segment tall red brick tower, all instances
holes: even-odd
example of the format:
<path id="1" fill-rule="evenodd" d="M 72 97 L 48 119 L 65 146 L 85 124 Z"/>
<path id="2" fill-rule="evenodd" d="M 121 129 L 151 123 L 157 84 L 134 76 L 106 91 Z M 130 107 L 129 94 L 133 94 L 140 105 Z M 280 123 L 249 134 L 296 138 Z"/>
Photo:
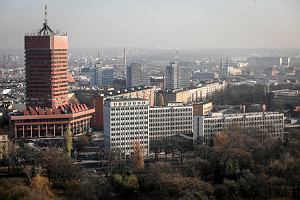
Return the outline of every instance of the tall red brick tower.
<path id="1" fill-rule="evenodd" d="M 47 10 L 45 5 L 45 17 L 42 29 L 38 33 L 25 35 L 25 55 L 26 77 L 26 106 L 31 107 L 56 107 L 68 104 L 67 100 L 68 92 L 68 37 L 66 33 L 60 34 L 51 30 L 47 23 Z"/>

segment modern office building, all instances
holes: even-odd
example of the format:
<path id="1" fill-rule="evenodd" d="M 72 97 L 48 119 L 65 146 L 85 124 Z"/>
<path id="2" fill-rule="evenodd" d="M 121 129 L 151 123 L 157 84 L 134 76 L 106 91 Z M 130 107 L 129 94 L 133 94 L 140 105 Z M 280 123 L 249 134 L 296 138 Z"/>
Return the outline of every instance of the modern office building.
<path id="1" fill-rule="evenodd" d="M 42 28 L 38 33 L 28 34 L 25 35 L 25 52 L 26 96 L 26 106 L 36 107 L 37 106 L 56 107 L 68 104 L 67 100 L 68 92 L 68 51 L 68 37 L 66 33 L 60 34 L 61 33 L 56 33 L 48 26 L 46 18 Z"/>
<path id="2" fill-rule="evenodd" d="M 112 153 L 119 153 L 123 158 L 127 158 L 134 153 L 134 148 L 137 144 L 141 147 L 144 152 L 144 155 L 148 155 L 149 151 L 149 121 L 148 117 L 149 107 L 149 101 L 141 99 L 135 98 L 127 98 L 122 98 L 108 99 L 104 101 L 104 137 L 105 145 L 108 151 Z"/>
<path id="3" fill-rule="evenodd" d="M 93 66 L 90 68 L 90 85 L 93 87 L 101 86 L 102 84 L 102 68 L 103 66 L 101 62 L 100 62 L 98 63 L 97 63 Z"/>
<path id="4" fill-rule="evenodd" d="M 152 85 L 150 83 L 150 74 L 149 67 L 142 67 L 141 70 L 141 85 L 144 86 L 148 86 Z"/>
<path id="5" fill-rule="evenodd" d="M 219 73 L 220 76 L 218 77 L 223 79 L 227 77 L 229 73 L 229 63 L 227 58 L 225 62 L 221 59 Z"/>
<path id="6" fill-rule="evenodd" d="M 142 69 L 141 64 L 137 63 L 132 63 L 132 64 L 126 67 L 126 87 L 132 87 L 139 86 L 141 85 L 141 81 Z"/>
<path id="7" fill-rule="evenodd" d="M 165 78 L 164 89 L 175 89 L 179 88 L 179 67 L 178 63 L 174 62 L 176 63 L 170 63 L 165 69 Z"/>
<path id="8" fill-rule="evenodd" d="M 126 67 L 126 87 L 146 86 L 150 86 L 150 81 L 149 68 L 144 66 L 142 68 L 142 65 L 138 63 L 132 63 L 131 65 Z"/>
<path id="9" fill-rule="evenodd" d="M 255 137 L 259 139 L 263 142 L 269 139 L 278 139 L 283 137 L 284 129 L 284 116 L 282 113 L 272 112 L 258 112 L 254 113 L 243 113 L 231 114 L 213 113 L 209 115 L 203 116 L 194 116 L 193 128 L 194 140 L 200 137 L 203 138 L 204 143 L 209 143 L 213 139 L 214 135 L 228 130 L 232 130 L 236 129 L 240 130 L 245 134 L 250 137 Z"/>
<path id="10" fill-rule="evenodd" d="M 68 99 L 68 60 L 67 56 L 68 52 L 68 38 L 66 34 L 62 34 L 55 32 L 48 26 L 46 16 L 48 11 L 45 11 L 45 20 L 42 28 L 38 33 L 28 34 L 25 37 L 26 95 L 26 109 L 20 112 L 15 112 L 10 115 L 10 137 L 23 140 L 23 139 L 58 138 L 62 138 L 68 129 L 75 136 L 90 133 L 90 121 L 95 109 L 89 109 L 85 104 L 69 104 Z"/>
<path id="11" fill-rule="evenodd" d="M 181 103 L 170 103 L 163 107 L 149 107 L 149 134 L 150 140 L 158 140 L 167 139 L 171 138 L 180 134 L 192 135 L 193 127 L 192 123 L 193 121 L 193 106 L 185 106 Z"/>
<path id="12" fill-rule="evenodd" d="M 179 67 L 179 81 L 178 79 L 179 88 L 190 88 L 190 69 L 186 67 Z"/>
<path id="13" fill-rule="evenodd" d="M 114 68 L 112 67 L 103 67 L 102 70 L 102 86 L 108 87 L 113 85 L 114 77 Z"/>
<path id="14" fill-rule="evenodd" d="M 189 68 L 185 67 L 179 67 L 179 66 L 178 62 L 172 62 L 174 63 L 170 63 L 170 65 L 166 66 L 165 71 L 165 76 L 164 89 L 169 89 L 188 88 L 190 87 L 190 72 Z"/>

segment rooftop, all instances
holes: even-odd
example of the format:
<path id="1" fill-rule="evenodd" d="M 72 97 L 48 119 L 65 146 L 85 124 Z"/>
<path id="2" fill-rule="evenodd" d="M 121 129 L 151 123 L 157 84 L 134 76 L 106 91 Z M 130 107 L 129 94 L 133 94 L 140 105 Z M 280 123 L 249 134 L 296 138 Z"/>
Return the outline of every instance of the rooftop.
<path id="1" fill-rule="evenodd" d="M 49 108 L 33 107 L 29 107 L 24 110 L 21 112 L 13 113 L 12 115 L 22 116 L 22 115 L 26 116 L 33 115 L 56 115 L 69 114 L 73 114 L 84 111 L 88 110 L 88 107 L 84 104 L 71 104 L 67 105 L 60 106 L 57 108 Z"/>
<path id="2" fill-rule="evenodd" d="M 282 90 L 278 90 L 272 91 L 269 93 L 278 94 L 284 95 L 295 96 L 300 96 L 300 90 L 292 90 L 288 89 L 284 89 Z"/>
<path id="3" fill-rule="evenodd" d="M 203 118 L 218 118 L 223 117 L 221 118 L 226 117 L 238 117 L 249 116 L 266 115 L 275 115 L 282 114 L 283 116 L 283 113 L 277 112 L 251 112 L 247 113 L 237 113 L 229 114 L 215 113 L 211 113 L 208 115 L 203 116 Z"/>

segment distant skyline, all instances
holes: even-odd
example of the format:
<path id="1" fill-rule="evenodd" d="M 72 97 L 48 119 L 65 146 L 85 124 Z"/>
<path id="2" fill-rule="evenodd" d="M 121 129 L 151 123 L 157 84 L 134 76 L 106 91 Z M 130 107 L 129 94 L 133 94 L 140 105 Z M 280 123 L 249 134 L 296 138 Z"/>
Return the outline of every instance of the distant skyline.
<path id="1" fill-rule="evenodd" d="M 69 34 L 70 48 L 98 48 L 131 47 L 147 48 L 162 47 L 203 49 L 210 48 L 300 48 L 300 0 L 294 0 L 107 0 L 90 0 L 86 1 L 78 0 L 54 0 L 48 1 L 26 0 L 0 0 L 0 49 L 22 49 L 24 45 L 24 34 L 36 31 L 42 27 L 44 15 L 44 7 L 47 2 L 49 26 L 54 30 L 58 29 Z"/>

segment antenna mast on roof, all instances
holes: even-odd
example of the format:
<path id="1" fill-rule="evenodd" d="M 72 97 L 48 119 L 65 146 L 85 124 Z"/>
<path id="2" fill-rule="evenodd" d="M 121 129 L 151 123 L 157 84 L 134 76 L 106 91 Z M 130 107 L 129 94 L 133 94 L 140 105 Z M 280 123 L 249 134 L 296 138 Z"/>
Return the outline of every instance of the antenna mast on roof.
<path id="1" fill-rule="evenodd" d="M 43 27 L 39 32 L 39 35 L 45 35 L 43 36 L 48 35 L 55 35 L 54 31 L 48 26 L 47 21 L 47 13 L 48 15 L 47 8 L 47 3 L 45 6 L 44 16 L 44 20 Z"/>
<path id="2" fill-rule="evenodd" d="M 45 5 L 44 18 L 44 22 L 47 26 L 47 4 Z"/>

